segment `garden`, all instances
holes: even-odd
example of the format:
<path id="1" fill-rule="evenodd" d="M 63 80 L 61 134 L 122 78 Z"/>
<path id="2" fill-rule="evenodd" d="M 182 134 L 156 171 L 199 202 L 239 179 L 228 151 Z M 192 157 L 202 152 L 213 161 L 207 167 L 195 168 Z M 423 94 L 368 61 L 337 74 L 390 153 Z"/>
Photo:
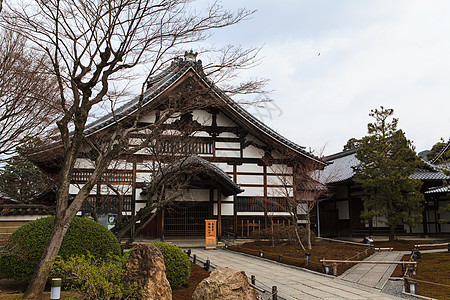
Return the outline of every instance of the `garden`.
<path id="1" fill-rule="evenodd" d="M 114 235 L 99 223 L 86 219 L 76 217 L 70 226 L 62 245 L 57 259 L 53 262 L 49 277 L 60 277 L 63 281 L 62 299 L 133 299 L 140 288 L 133 285 L 125 285 L 123 279 L 126 264 L 130 251 L 123 254 L 120 245 Z M 314 239 L 311 249 L 302 250 L 287 230 L 276 234 L 276 239 L 269 238 L 265 232 L 255 232 L 254 241 L 238 245 L 227 245 L 228 249 L 273 260 L 287 264 L 310 269 L 319 272 L 323 272 L 321 259 L 361 260 L 375 252 L 370 247 L 353 244 L 346 244 Z M 54 222 L 54 217 L 47 217 L 30 222 L 15 231 L 7 242 L 2 244 L 0 259 L 0 299 L 21 299 L 24 291 L 43 252 Z M 209 273 L 199 266 L 191 263 L 187 255 L 179 248 L 170 244 L 155 242 L 154 244 L 162 253 L 166 270 L 166 277 L 172 289 L 173 299 L 178 300 L 190 299 L 196 287 Z M 422 295 L 439 299 L 448 299 L 450 282 L 450 253 L 419 253 L 417 270 L 418 291 Z M 410 251 L 420 242 L 416 240 L 397 240 L 393 242 L 375 242 L 374 247 L 391 247 L 395 250 Z M 353 265 L 343 263 L 338 266 L 338 275 L 344 272 Z M 398 266 L 392 277 L 402 277 L 402 271 Z M 50 299 L 49 286 L 41 299 Z M 403 260 L 409 260 L 411 255 L 406 255 Z M 432 243 L 438 241 L 426 241 Z"/>
<path id="2" fill-rule="evenodd" d="M 62 278 L 63 287 L 62 298 L 105 299 L 134 299 L 139 289 L 136 285 L 124 285 L 123 278 L 126 264 L 130 251 L 123 254 L 119 243 L 113 234 L 99 223 L 83 218 L 76 217 L 71 224 L 64 239 L 58 256 L 51 266 L 49 277 L 55 277 Z M 16 230 L 7 241 L 2 244 L 0 259 L 0 299 L 21 299 L 23 292 L 31 278 L 42 254 L 53 227 L 54 217 L 47 217 L 30 222 Z M 173 291 L 173 299 L 189 299 L 199 282 L 209 275 L 209 272 L 204 271 L 201 267 L 192 265 L 188 257 L 180 248 L 167 243 L 155 242 L 154 244 L 163 255 L 166 268 L 166 277 Z M 42 299 L 50 299 L 49 283 L 46 292 L 42 295 Z"/>

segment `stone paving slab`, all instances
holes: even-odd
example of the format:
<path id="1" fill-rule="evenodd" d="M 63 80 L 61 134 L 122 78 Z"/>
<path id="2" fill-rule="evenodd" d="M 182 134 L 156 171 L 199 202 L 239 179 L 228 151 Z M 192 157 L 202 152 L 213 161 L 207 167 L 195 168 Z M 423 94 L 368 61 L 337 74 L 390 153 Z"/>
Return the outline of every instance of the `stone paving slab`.
<path id="1" fill-rule="evenodd" d="M 205 249 L 192 249 L 192 254 L 196 254 L 201 260 L 209 259 L 212 265 L 220 267 L 227 267 L 239 269 L 244 271 L 248 277 L 255 274 L 257 285 L 271 291 L 272 286 L 277 286 L 279 296 L 285 299 L 401 299 L 381 292 L 377 289 L 361 285 L 329 276 L 289 266 L 263 259 L 249 256 L 225 250 L 206 250 Z"/>
<path id="2" fill-rule="evenodd" d="M 356 283 L 381 290 L 384 286 L 394 270 L 397 265 L 379 264 L 366 264 L 362 263 L 356 265 L 349 269 L 340 276 L 339 277 L 340 279 Z M 381 251 L 376 253 L 365 259 L 365 261 L 400 261 L 404 255 L 410 252 L 398 251 Z"/>

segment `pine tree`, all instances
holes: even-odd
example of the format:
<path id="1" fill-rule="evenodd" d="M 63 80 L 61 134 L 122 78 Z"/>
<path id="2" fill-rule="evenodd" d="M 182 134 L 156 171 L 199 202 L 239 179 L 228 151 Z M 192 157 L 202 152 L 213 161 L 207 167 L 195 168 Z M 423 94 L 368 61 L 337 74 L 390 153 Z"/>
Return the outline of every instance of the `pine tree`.
<path id="1" fill-rule="evenodd" d="M 0 191 L 3 192 L 12 198 L 23 203 L 26 202 L 35 195 L 44 191 L 51 183 L 50 178 L 31 162 L 19 156 L 9 159 L 6 163 L 0 170 Z"/>
<path id="2" fill-rule="evenodd" d="M 408 178 L 419 164 L 418 159 L 411 143 L 405 136 L 404 132 L 397 128 L 398 119 L 392 117 L 394 109 L 385 109 L 382 105 L 379 109 L 371 110 L 370 116 L 374 118 L 376 122 L 368 124 L 368 135 L 362 138 L 360 147 L 355 156 L 361 161 L 354 182 L 361 184 L 365 194 L 364 201 L 364 210 L 361 215 L 362 219 L 369 221 L 380 217 L 389 227 L 389 240 L 393 242 L 395 234 L 395 227 L 406 224 L 413 226 L 421 223 L 421 204 L 424 198 L 420 191 L 421 181 Z"/>

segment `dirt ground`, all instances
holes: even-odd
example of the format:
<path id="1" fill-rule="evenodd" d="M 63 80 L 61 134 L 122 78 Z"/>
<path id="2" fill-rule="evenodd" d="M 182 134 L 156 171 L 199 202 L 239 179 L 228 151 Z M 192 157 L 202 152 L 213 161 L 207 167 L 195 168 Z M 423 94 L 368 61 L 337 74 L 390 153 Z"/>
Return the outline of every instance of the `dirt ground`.
<path id="1" fill-rule="evenodd" d="M 188 282 L 188 286 L 184 288 L 173 290 L 172 296 L 174 300 L 188 300 L 192 299 L 192 295 L 195 290 L 197 286 L 203 279 L 208 277 L 210 273 L 210 272 L 206 271 L 201 267 L 195 264 L 191 264 L 191 275 Z"/>
<path id="2" fill-rule="evenodd" d="M 280 261 L 280 259 L 284 263 L 301 267 L 305 267 L 306 257 L 306 253 L 310 253 L 308 265 L 306 267 L 307 268 L 315 271 L 322 272 L 322 264 L 321 259 L 334 259 L 343 260 L 347 259 L 356 260 L 361 260 L 371 255 L 374 251 L 365 246 L 352 245 L 319 241 L 315 241 L 312 246 L 312 249 L 304 251 L 297 245 L 278 245 L 272 246 L 270 242 L 254 242 L 246 243 L 240 246 L 230 246 L 229 250 L 241 252 L 253 255 L 259 255 L 260 251 L 263 251 L 263 257 L 273 260 Z M 342 274 L 346 270 L 353 266 L 350 264 L 340 264 L 338 267 L 338 274 Z"/>
<path id="3" fill-rule="evenodd" d="M 263 250 L 263 257 L 275 260 L 280 260 L 284 263 L 305 267 L 305 253 L 310 252 L 310 258 L 307 268 L 321 272 L 323 267 L 320 259 L 324 258 L 329 259 L 348 259 L 357 260 L 356 254 L 358 254 L 360 261 L 374 252 L 363 246 L 349 245 L 319 241 L 313 243 L 313 249 L 305 251 L 301 250 L 297 245 L 284 245 L 272 246 L 267 242 L 253 242 L 244 244 L 240 246 L 230 246 L 230 250 L 242 252 L 253 255 L 259 255 Z M 423 254 L 421 259 L 419 259 L 416 279 L 421 280 L 418 284 L 418 291 L 422 295 L 439 299 L 450 299 L 450 290 L 448 286 L 450 285 L 450 253 L 429 254 Z M 188 282 L 188 286 L 184 288 L 173 290 L 173 300 L 183 300 L 190 299 L 197 285 L 205 278 L 209 276 L 209 272 L 197 265 L 191 265 L 191 276 Z M 12 300 L 21 298 L 25 285 L 11 280 L 0 279 L 0 299 Z M 384 241 L 375 243 L 374 247 L 392 247 L 396 250 L 403 251 L 411 251 L 415 244 L 424 244 L 424 241 L 406 240 L 401 240 L 392 242 Z M 62 292 L 63 299 L 77 299 L 77 294 L 72 292 Z M 353 265 L 350 264 L 339 264 L 337 273 L 341 274 Z M 401 267 L 398 267 L 392 277 L 401 277 Z M 46 292 L 40 299 L 50 299 L 50 292 Z M 437 243 L 449 242 L 450 240 L 441 241 L 427 241 L 426 243 Z M 431 281 L 441 285 L 434 285 L 428 284 L 422 281 Z M 406 255 L 402 260 L 409 260 L 410 255 Z"/>

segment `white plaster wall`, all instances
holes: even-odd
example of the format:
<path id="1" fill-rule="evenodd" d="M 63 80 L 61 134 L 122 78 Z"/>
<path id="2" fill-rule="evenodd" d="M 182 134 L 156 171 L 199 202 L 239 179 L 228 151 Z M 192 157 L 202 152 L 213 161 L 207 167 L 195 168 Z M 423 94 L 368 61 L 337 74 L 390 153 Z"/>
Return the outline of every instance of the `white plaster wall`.
<path id="1" fill-rule="evenodd" d="M 237 212 L 237 215 L 240 216 L 264 216 L 264 212 Z"/>
<path id="2" fill-rule="evenodd" d="M 182 195 L 175 200 L 179 201 L 209 201 L 209 190 L 207 189 L 191 189 L 187 190 L 183 190 Z"/>
<path id="3" fill-rule="evenodd" d="M 264 151 L 252 145 L 251 145 L 243 149 L 243 156 L 246 158 L 259 158 L 263 157 L 264 153 Z"/>
<path id="4" fill-rule="evenodd" d="M 308 208 L 306 203 L 300 203 L 297 207 L 297 214 L 303 215 L 307 215 L 306 214 Z"/>
<path id="5" fill-rule="evenodd" d="M 144 200 L 148 199 L 146 197 L 148 196 L 144 195 L 141 194 L 142 190 L 141 188 L 137 188 L 136 191 L 136 200 Z"/>
<path id="6" fill-rule="evenodd" d="M 240 143 L 236 142 L 217 142 L 215 144 L 217 149 L 218 148 L 235 149 L 240 149 Z"/>
<path id="7" fill-rule="evenodd" d="M 212 116 L 213 115 L 203 110 L 195 110 L 192 112 L 193 118 L 193 120 L 195 120 L 201 124 L 202 125 L 207 125 L 211 124 Z"/>
<path id="8" fill-rule="evenodd" d="M 239 158 L 240 156 L 240 151 L 232 151 L 220 150 L 216 150 L 216 157 L 234 157 Z"/>
<path id="9" fill-rule="evenodd" d="M 199 137 L 210 137 L 209 133 L 208 133 L 204 131 L 197 131 L 193 133 L 192 136 Z"/>
<path id="10" fill-rule="evenodd" d="M 217 166 L 223 170 L 225 172 L 233 172 L 233 165 L 230 165 L 226 163 L 221 163 L 213 162 L 213 164 Z"/>
<path id="11" fill-rule="evenodd" d="M 136 172 L 136 182 L 150 182 L 152 178 L 152 173 L 142 173 Z"/>
<path id="12" fill-rule="evenodd" d="M 348 201 L 339 201 L 335 203 L 338 210 L 338 218 L 341 220 L 348 220 L 349 218 Z"/>
<path id="13" fill-rule="evenodd" d="M 114 185 L 114 188 L 120 193 L 124 195 L 131 195 L 132 193 L 132 186 L 130 185 Z M 117 195 L 113 190 L 106 185 L 101 185 L 100 189 L 102 195 Z"/>
<path id="14" fill-rule="evenodd" d="M 136 168 L 139 172 L 139 170 L 148 171 L 152 171 L 153 169 L 153 167 L 151 161 L 147 161 L 147 162 L 142 163 L 138 163 L 136 164 Z"/>
<path id="15" fill-rule="evenodd" d="M 217 124 L 218 126 L 222 126 L 237 127 L 237 124 L 232 121 L 226 116 L 221 112 L 220 111 L 217 115 Z"/>
<path id="16" fill-rule="evenodd" d="M 234 197 L 232 196 L 226 196 L 222 195 L 222 200 L 221 198 L 222 203 L 224 201 L 233 201 L 234 199 Z"/>
<path id="17" fill-rule="evenodd" d="M 239 137 L 235 134 L 231 132 L 223 132 L 221 133 L 217 136 L 224 138 L 235 138 Z"/>
<path id="18" fill-rule="evenodd" d="M 244 172 L 259 173 L 263 173 L 263 167 L 256 164 L 243 164 L 237 166 L 237 172 Z"/>
<path id="19" fill-rule="evenodd" d="M 284 197 L 288 196 L 289 197 L 293 197 L 293 189 L 289 187 L 288 188 L 284 187 L 268 187 L 267 192 L 269 197 Z"/>
<path id="20" fill-rule="evenodd" d="M 267 167 L 267 173 L 275 173 L 288 174 L 292 174 L 293 171 L 292 168 L 282 164 L 274 164 L 271 166 Z"/>
<path id="21" fill-rule="evenodd" d="M 264 178 L 263 175 L 237 175 L 237 180 L 239 184 L 256 184 L 263 185 L 264 181 L 263 182 Z"/>
<path id="22" fill-rule="evenodd" d="M 75 168 L 81 168 L 90 169 L 94 168 L 94 164 L 91 160 L 83 158 L 77 158 L 75 164 Z"/>
<path id="23" fill-rule="evenodd" d="M 139 119 L 139 122 L 146 123 L 154 123 L 156 119 L 156 115 L 155 111 L 153 111 L 144 116 Z"/>
<path id="24" fill-rule="evenodd" d="M 132 170 L 133 168 L 133 163 L 129 162 L 127 162 L 124 160 L 117 160 L 112 162 L 111 162 L 108 168 L 108 169 L 115 170 Z"/>
<path id="25" fill-rule="evenodd" d="M 137 203 L 135 204 L 136 212 L 137 212 L 141 209 L 145 207 L 147 205 L 144 203 Z"/>
<path id="26" fill-rule="evenodd" d="M 224 216 L 233 216 L 234 212 L 233 208 L 233 204 L 229 203 L 222 203 L 221 208 L 221 215 Z M 214 215 L 218 215 L 218 204 L 216 203 L 214 203 L 213 208 L 213 213 Z"/>
<path id="27" fill-rule="evenodd" d="M 293 182 L 292 181 L 292 176 L 278 175 L 269 175 L 268 173 L 268 177 L 267 181 L 269 185 L 276 185 L 287 186 L 291 186 Z"/>
<path id="28" fill-rule="evenodd" d="M 242 188 L 246 190 L 238 195 L 240 196 L 264 196 L 264 191 L 263 187 L 244 187 Z"/>

